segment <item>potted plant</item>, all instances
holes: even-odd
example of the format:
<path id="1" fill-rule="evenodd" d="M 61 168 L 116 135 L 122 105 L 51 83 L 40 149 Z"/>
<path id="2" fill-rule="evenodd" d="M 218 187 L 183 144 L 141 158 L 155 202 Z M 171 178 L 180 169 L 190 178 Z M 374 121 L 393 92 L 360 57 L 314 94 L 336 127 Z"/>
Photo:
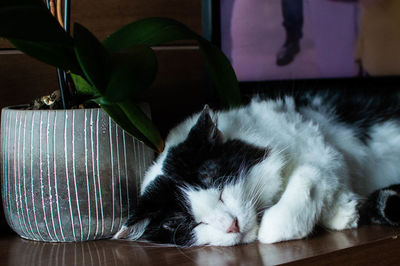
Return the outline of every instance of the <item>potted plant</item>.
<path id="1" fill-rule="evenodd" d="M 101 109 L 89 109 L 41 110 L 31 113 L 21 107 L 2 109 L 2 186 L 3 204 L 9 225 L 24 238 L 46 241 L 78 241 L 111 237 L 129 214 L 129 210 L 134 204 L 138 185 L 137 181 L 152 160 L 152 150 L 159 152 L 163 151 L 164 143 L 157 128 L 138 104 L 137 95 L 150 86 L 157 73 L 157 61 L 151 46 L 178 40 L 193 39 L 198 43 L 209 67 L 209 71 L 223 104 L 229 107 L 241 104 L 237 80 L 229 61 L 219 49 L 177 21 L 165 18 L 148 18 L 133 22 L 121 28 L 101 42 L 82 25 L 75 23 L 72 36 L 62 28 L 41 0 L 4 0 L 0 5 L 0 36 L 9 40 L 16 48 L 37 59 L 65 71 L 71 76 L 76 98 L 83 102 L 95 102 Z M 132 153 L 137 150 L 142 150 L 142 154 Z M 141 142 L 134 141 L 132 136 Z"/>

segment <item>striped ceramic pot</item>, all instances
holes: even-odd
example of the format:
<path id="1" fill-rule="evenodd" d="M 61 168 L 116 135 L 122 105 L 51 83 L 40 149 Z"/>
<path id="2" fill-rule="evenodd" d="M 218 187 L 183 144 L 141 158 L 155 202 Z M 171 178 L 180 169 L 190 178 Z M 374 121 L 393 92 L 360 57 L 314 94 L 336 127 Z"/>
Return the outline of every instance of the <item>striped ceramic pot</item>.
<path id="1" fill-rule="evenodd" d="M 138 188 L 145 171 L 153 159 L 153 152 L 119 128 L 106 113 L 99 109 L 55 110 L 25 110 L 21 107 L 11 107 L 2 109 L 1 125 L 2 197 L 6 219 L 11 228 L 22 237 L 33 240 L 59 242 L 81 241 L 107 238 L 113 235 L 119 229 L 137 200 Z"/>

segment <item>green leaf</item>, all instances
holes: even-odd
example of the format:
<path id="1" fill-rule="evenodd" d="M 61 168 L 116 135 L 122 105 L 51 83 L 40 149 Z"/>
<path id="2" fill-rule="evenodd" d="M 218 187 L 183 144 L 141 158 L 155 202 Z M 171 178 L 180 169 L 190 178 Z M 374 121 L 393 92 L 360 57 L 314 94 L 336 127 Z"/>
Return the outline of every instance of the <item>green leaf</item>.
<path id="1" fill-rule="evenodd" d="M 136 138 L 154 150 L 160 153 L 164 147 L 164 143 L 160 135 L 158 130 L 151 121 L 135 103 L 129 101 L 124 103 L 119 104 L 101 105 L 101 108 L 123 129 L 128 133 Z"/>
<path id="2" fill-rule="evenodd" d="M 93 85 L 98 89 L 100 93 L 104 93 L 108 83 L 108 77 L 109 73 L 110 57 L 108 53 L 102 45 L 91 32 L 81 25 L 75 22 L 74 29 L 75 53 L 77 58 L 85 76 L 92 86 Z"/>
<path id="3" fill-rule="evenodd" d="M 127 99 L 131 98 L 150 86 L 154 80 L 157 72 L 157 59 L 152 49 L 146 46 L 132 46 L 130 49 L 120 53 L 116 53 L 112 54 L 112 68 L 108 85 L 104 94 L 104 98 L 109 102 L 122 102 Z"/>
<path id="4" fill-rule="evenodd" d="M 125 102 L 117 104 L 125 114 L 134 127 L 144 135 L 146 139 L 142 141 L 157 151 L 161 153 L 164 148 L 164 143 L 157 128 L 147 116 L 136 104 L 131 101 L 127 101 Z"/>
<path id="5" fill-rule="evenodd" d="M 97 88 L 91 85 L 81 76 L 75 74 L 71 74 L 71 77 L 74 83 L 78 95 L 89 95 L 93 97 L 93 98 L 98 97 L 100 96 L 97 90 Z"/>
<path id="6" fill-rule="evenodd" d="M 138 20 L 124 26 L 109 36 L 103 41 L 103 45 L 110 51 L 118 51 L 136 45 L 145 45 L 152 46 L 174 41 L 179 40 L 202 38 L 200 36 L 192 31 L 183 24 L 175 20 L 166 18 L 159 18 L 149 18 Z"/>
<path id="7" fill-rule="evenodd" d="M 135 45 L 147 45 L 151 46 L 173 41 L 193 39 L 197 41 L 210 69 L 210 73 L 221 100 L 226 106 L 233 107 L 241 104 L 240 90 L 236 76 L 232 67 L 229 61 L 219 48 L 216 47 L 196 33 L 192 31 L 180 22 L 171 19 L 163 18 L 148 18 L 133 22 L 123 27 L 119 30 L 112 34 L 103 41 L 103 45 L 110 51 L 119 51 Z"/>
<path id="8" fill-rule="evenodd" d="M 75 73 L 82 73 L 74 54 L 73 47 L 73 40 L 63 29 L 56 20 L 50 13 L 45 6 L 42 1 L 34 0 L 3 0 L 0 5 L 0 36 L 9 40 L 16 48 L 29 55 L 43 62 L 65 70 L 70 70 Z"/>
<path id="9" fill-rule="evenodd" d="M 76 58 L 72 46 L 65 46 L 61 44 L 49 43 L 38 42 L 34 42 L 23 40 L 12 39 L 8 39 L 17 49 L 32 57 L 45 63 L 65 70 L 69 70 L 74 73 L 78 74 L 83 73 Z"/>
<path id="10" fill-rule="evenodd" d="M 9 6 L 11 5 L 4 5 L 0 6 L 0 36 L 6 38 L 29 41 L 31 42 L 50 43 L 67 46 L 72 46 L 73 42 L 72 38 L 66 33 L 44 5 L 34 4 L 35 0 L 32 4 L 24 4 Z"/>

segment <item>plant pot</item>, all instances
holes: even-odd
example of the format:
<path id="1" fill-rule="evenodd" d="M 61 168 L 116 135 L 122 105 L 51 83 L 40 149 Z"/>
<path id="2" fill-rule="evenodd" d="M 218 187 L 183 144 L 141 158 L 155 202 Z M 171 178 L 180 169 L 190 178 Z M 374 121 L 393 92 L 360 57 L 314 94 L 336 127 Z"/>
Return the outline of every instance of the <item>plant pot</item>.
<path id="1" fill-rule="evenodd" d="M 6 219 L 11 228 L 23 238 L 42 241 L 59 242 L 81 241 L 108 238 L 118 231 L 122 224 L 129 215 L 136 202 L 140 183 L 145 171 L 152 161 L 154 153 L 143 144 L 126 133 L 115 124 L 105 112 L 99 109 L 53 110 L 24 110 L 22 106 L 3 108 L 1 122 L 2 199 Z"/>

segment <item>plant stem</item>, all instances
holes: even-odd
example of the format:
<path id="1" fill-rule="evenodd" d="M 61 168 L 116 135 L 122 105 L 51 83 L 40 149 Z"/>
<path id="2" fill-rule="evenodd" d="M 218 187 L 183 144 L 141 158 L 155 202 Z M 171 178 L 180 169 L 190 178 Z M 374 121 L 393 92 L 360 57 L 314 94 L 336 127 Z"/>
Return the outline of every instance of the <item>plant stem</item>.
<path id="1" fill-rule="evenodd" d="M 68 101 L 69 97 L 69 93 L 68 86 L 66 80 L 66 73 L 62 70 L 58 68 L 57 67 L 57 72 L 59 84 L 60 92 L 63 108 L 64 109 L 68 109 L 69 107 Z"/>
<path id="2" fill-rule="evenodd" d="M 64 3 L 64 28 L 65 30 L 69 35 L 70 31 L 70 0 L 65 0 Z"/>
<path id="3" fill-rule="evenodd" d="M 59 84 L 60 92 L 63 108 L 64 109 L 68 109 L 69 107 L 69 103 L 70 97 L 69 88 L 67 80 L 67 76 L 68 74 L 64 71 L 58 68 L 57 67 L 57 72 Z M 62 7 L 61 0 L 57 0 L 57 10 L 56 14 L 54 14 L 62 27 L 64 28 L 67 33 L 69 33 L 70 29 L 70 1 L 68 0 L 64 0 L 64 19 L 63 21 L 61 9 Z M 49 6 L 51 6 L 50 4 L 49 2 Z"/>

